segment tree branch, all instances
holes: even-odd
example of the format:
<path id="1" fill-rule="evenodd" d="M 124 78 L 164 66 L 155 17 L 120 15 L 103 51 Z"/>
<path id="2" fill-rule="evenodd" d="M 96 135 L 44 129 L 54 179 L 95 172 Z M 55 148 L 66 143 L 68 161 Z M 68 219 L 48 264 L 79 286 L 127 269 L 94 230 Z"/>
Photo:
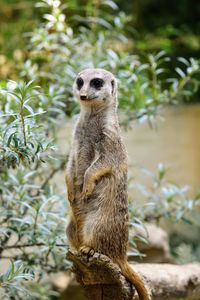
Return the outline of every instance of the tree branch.
<path id="1" fill-rule="evenodd" d="M 139 273 L 141 273 L 146 279 L 147 277 L 153 296 L 153 300 L 164 300 L 162 299 L 171 300 L 200 300 L 200 263 L 195 262 L 188 264 L 184 265 L 166 264 L 138 264 L 134 265 L 134 269 Z"/>
<path id="2" fill-rule="evenodd" d="M 77 281 L 84 287 L 86 295 L 89 300 L 108 300 L 112 299 L 119 300 L 132 300 L 134 294 L 134 290 L 129 282 L 125 278 L 121 273 L 119 267 L 110 260 L 107 256 L 97 253 L 89 257 L 78 252 L 73 252 L 69 251 L 66 257 L 73 262 L 73 271 L 76 275 Z"/>
<path id="3" fill-rule="evenodd" d="M 107 256 L 95 253 L 94 256 L 88 257 L 78 252 L 73 252 L 69 251 L 66 257 L 73 262 L 73 272 L 75 273 L 77 281 L 84 287 L 88 300 L 109 300 L 113 299 L 118 300 L 138 300 L 137 295 L 121 273 L 119 267 L 112 262 Z M 197 262 L 184 265 L 166 264 L 134 264 L 134 269 L 145 278 L 152 293 L 152 300 L 200 300 L 200 263 Z M 75 293 L 71 300 L 77 299 L 78 294 Z M 65 293 L 67 300 L 68 298 L 67 289 Z"/>
<path id="4" fill-rule="evenodd" d="M 47 246 L 47 244 L 43 243 L 33 243 L 35 244 L 31 243 L 33 244 L 17 244 L 4 246 L 0 246 L 0 251 L 2 251 L 12 249 L 18 249 L 32 247 L 36 247 Z M 66 244 L 57 244 L 54 246 L 59 247 L 65 247 L 66 249 Z"/>
<path id="5" fill-rule="evenodd" d="M 65 167 L 68 157 L 69 156 L 66 156 L 57 168 L 53 169 L 49 175 L 45 180 L 41 186 L 40 190 L 41 188 L 41 190 L 44 189 L 49 182 L 54 176 L 56 173 Z"/>

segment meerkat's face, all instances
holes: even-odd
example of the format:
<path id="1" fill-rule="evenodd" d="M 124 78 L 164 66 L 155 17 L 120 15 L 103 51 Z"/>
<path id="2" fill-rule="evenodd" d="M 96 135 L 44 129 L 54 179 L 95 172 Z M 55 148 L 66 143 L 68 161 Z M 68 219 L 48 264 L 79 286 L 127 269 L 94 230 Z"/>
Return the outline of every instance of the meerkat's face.
<path id="1" fill-rule="evenodd" d="M 105 70 L 101 69 L 86 69 L 78 74 L 74 83 L 73 89 L 76 96 L 81 103 L 86 105 L 95 104 L 107 104 L 115 101 L 116 97 L 117 83 L 115 77 L 109 72 Z"/>

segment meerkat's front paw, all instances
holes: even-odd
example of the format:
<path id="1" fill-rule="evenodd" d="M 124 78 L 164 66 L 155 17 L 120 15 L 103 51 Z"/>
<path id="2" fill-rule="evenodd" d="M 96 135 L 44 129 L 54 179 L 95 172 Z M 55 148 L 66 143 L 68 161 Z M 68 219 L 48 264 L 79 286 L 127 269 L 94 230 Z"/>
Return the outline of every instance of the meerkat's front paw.
<path id="1" fill-rule="evenodd" d="M 95 185 L 95 183 L 91 183 L 89 184 L 85 184 L 84 183 L 83 188 L 80 198 L 83 200 L 89 197 L 92 193 L 94 189 Z"/>
<path id="2" fill-rule="evenodd" d="M 74 192 L 72 191 L 68 191 L 68 200 L 71 202 L 73 202 L 75 198 Z"/>
<path id="3" fill-rule="evenodd" d="M 95 252 L 93 248 L 86 246 L 82 246 L 82 248 L 81 246 L 79 250 L 82 254 L 86 255 L 93 256 Z"/>
<path id="4" fill-rule="evenodd" d="M 72 181 L 69 177 L 70 176 L 66 176 L 65 180 L 66 180 L 67 187 L 68 199 L 70 202 L 73 202 L 75 198 L 75 196 L 74 185 Z"/>

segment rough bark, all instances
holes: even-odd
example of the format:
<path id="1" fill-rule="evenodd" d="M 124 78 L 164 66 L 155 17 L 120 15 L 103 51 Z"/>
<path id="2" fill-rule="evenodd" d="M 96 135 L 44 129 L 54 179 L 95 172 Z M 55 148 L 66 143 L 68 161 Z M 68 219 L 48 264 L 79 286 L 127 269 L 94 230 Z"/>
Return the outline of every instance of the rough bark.
<path id="1" fill-rule="evenodd" d="M 113 299 L 118 300 L 133 300 L 134 290 L 132 286 L 125 278 L 121 273 L 119 267 L 110 260 L 107 256 L 96 253 L 93 256 L 89 257 L 85 255 L 82 255 L 78 252 L 73 252 L 69 251 L 67 256 L 73 263 L 73 271 L 76 275 L 77 281 L 84 287 L 87 298 L 91 300 L 109 300 Z"/>
<path id="2" fill-rule="evenodd" d="M 153 296 L 153 300 L 166 300 L 164 299 L 173 300 L 200 300 L 200 263 L 196 263 L 198 262 L 184 265 L 164 264 L 138 264 L 134 266 L 134 269 L 144 275 L 149 281 Z"/>
<path id="3" fill-rule="evenodd" d="M 87 299 L 94 300 L 109 300 L 113 299 L 118 300 L 134 300 L 138 299 L 134 289 L 121 273 L 117 265 L 113 264 L 111 260 L 106 256 L 95 253 L 95 255 L 91 257 L 87 257 L 77 252 L 68 252 L 68 257 L 73 263 L 73 271 L 76 275 L 77 281 L 84 287 Z M 133 268 L 145 278 L 152 292 L 152 300 L 200 300 L 200 263 L 192 263 L 185 265 L 157 264 L 135 264 Z"/>

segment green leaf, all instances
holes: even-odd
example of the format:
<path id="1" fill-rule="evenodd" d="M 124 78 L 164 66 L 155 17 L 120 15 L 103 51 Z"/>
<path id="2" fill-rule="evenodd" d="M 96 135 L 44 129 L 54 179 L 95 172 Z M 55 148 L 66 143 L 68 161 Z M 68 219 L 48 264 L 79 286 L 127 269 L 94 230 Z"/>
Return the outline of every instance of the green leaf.
<path id="1" fill-rule="evenodd" d="M 180 75 L 181 78 L 185 78 L 186 76 L 186 75 L 181 69 L 177 67 L 176 69 L 175 67 L 176 72 Z"/>
<path id="2" fill-rule="evenodd" d="M 30 112 L 33 117 L 35 115 L 33 109 L 27 104 L 22 105 Z"/>
<path id="3" fill-rule="evenodd" d="M 7 141 L 7 145 L 6 143 L 7 147 L 10 147 L 10 142 L 11 144 L 12 139 L 16 133 L 17 132 L 13 132 L 9 137 Z"/>

